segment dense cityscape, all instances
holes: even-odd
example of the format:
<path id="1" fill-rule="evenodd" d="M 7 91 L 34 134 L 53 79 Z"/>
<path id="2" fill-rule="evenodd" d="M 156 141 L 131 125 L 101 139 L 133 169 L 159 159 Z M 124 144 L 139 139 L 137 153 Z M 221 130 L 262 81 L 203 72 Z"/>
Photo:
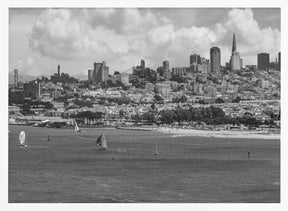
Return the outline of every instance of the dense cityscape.
<path id="1" fill-rule="evenodd" d="M 236 37 L 233 33 L 231 57 L 230 61 L 226 62 L 225 66 L 221 66 L 221 48 L 211 45 L 209 60 L 197 54 L 187 55 L 188 66 L 184 67 L 170 67 L 167 60 L 163 61 L 163 65 L 155 70 L 146 66 L 144 60 L 139 61 L 140 65 L 132 68 L 132 73 L 116 71 L 113 74 L 109 73 L 109 65 L 104 62 L 95 62 L 93 68 L 87 71 L 88 75 L 87 80 L 79 80 L 66 73 L 61 72 L 61 66 L 57 65 L 57 72 L 49 78 L 43 77 L 32 81 L 24 82 L 18 80 L 18 70 L 14 69 L 14 83 L 9 86 L 9 124 L 17 124 L 58 127 L 62 126 L 67 127 L 71 126 L 75 118 L 80 126 L 108 127 L 152 125 L 154 127 L 158 126 L 205 129 L 231 129 L 246 130 L 251 129 L 264 130 L 280 128 L 280 80 L 281 52 L 273 62 L 269 57 L 269 53 L 258 53 L 257 58 L 257 65 L 249 65 L 243 66 L 243 60 L 237 50 Z"/>
<path id="2" fill-rule="evenodd" d="M 198 8 L 174 6 L 167 8 L 167 1 L 163 8 L 100 8 L 96 7 L 66 8 L 9 8 L 9 47 L 8 148 L 8 162 L 6 166 L 8 187 L 6 191 L 9 207 L 21 203 L 55 203 L 59 205 L 83 203 L 92 205 L 124 203 L 153 205 L 169 203 L 201 206 L 205 203 L 234 203 L 238 207 L 239 203 L 257 203 L 264 207 L 268 204 L 283 205 L 282 157 L 283 145 L 281 102 L 281 59 L 283 31 L 281 17 L 287 8 L 276 2 L 274 7 L 241 8 L 217 7 Z"/>

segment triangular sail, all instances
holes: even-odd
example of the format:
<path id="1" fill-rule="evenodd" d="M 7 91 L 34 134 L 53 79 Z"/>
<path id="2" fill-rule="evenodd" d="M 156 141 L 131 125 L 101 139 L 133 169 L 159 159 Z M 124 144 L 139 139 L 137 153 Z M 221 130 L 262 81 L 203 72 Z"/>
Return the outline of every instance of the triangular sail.
<path id="1" fill-rule="evenodd" d="M 75 132 L 80 132 L 81 131 L 80 128 L 79 128 L 76 120 L 74 120 L 75 127 L 74 128 Z"/>
<path id="2" fill-rule="evenodd" d="M 96 142 L 99 149 L 101 149 L 106 150 L 107 148 L 107 142 L 104 134 L 102 134 L 102 135 L 98 137 Z"/>
<path id="3" fill-rule="evenodd" d="M 155 155 L 159 155 L 157 142 L 155 142 Z"/>

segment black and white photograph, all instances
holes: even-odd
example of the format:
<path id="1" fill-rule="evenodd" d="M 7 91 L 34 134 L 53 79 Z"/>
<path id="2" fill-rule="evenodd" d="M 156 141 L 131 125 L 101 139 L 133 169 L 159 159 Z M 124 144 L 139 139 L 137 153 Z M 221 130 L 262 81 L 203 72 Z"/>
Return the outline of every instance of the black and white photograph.
<path id="1" fill-rule="evenodd" d="M 204 6 L 152 6 L 117 6 L 51 6 L 11 6 L 7 7 L 8 67 L 1 65 L 3 75 L 8 79 L 2 91 L 7 93 L 7 103 L 3 103 L 7 113 L 3 121 L 8 131 L 0 130 L 7 135 L 6 144 L 7 158 L 7 203 L 11 205 L 68 203 L 95 204 L 213 204 L 244 204 L 279 205 L 283 202 L 282 169 L 283 140 L 281 125 L 285 113 L 281 114 L 283 91 L 282 74 L 286 67 L 281 62 L 281 53 L 284 49 L 281 39 L 288 34 L 281 34 L 281 14 L 288 9 L 283 0 L 272 6 L 215 6 L 211 1 Z"/>

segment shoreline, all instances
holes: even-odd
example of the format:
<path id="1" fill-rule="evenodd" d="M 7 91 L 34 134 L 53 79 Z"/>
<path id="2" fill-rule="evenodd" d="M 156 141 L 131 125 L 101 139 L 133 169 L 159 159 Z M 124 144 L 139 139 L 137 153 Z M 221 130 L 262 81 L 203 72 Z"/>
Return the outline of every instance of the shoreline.
<path id="1" fill-rule="evenodd" d="M 280 140 L 282 134 L 268 133 L 264 131 L 249 130 L 244 131 L 230 130 L 211 130 L 189 129 L 178 128 L 162 127 L 139 127 L 135 126 L 133 127 L 81 127 L 81 129 L 108 129 L 127 130 L 134 131 L 159 132 L 164 134 L 171 135 L 171 137 L 186 137 L 184 136 L 193 137 L 198 137 L 219 138 L 223 138 L 236 139 L 234 138 L 243 139 L 251 139 Z M 57 128 L 60 129 L 73 129 L 73 127 L 67 127 L 65 128 Z M 27 125 L 13 125 L 16 126 L 29 126 Z"/>
<path id="2" fill-rule="evenodd" d="M 189 136 L 219 138 L 229 138 L 250 139 L 263 139 L 280 140 L 281 134 L 265 133 L 266 132 L 254 131 L 238 131 L 224 130 L 218 131 L 206 130 L 188 129 L 168 128 L 159 128 L 155 130 L 166 134 L 171 134 L 173 138 L 174 137 Z"/>

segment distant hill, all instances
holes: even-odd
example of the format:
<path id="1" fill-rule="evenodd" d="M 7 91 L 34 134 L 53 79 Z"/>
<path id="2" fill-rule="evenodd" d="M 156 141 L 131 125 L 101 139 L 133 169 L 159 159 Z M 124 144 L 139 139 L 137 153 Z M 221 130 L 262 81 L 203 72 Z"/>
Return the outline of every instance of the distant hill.
<path id="1" fill-rule="evenodd" d="M 80 75 L 69 75 L 79 80 L 88 80 L 88 75 L 84 75 L 78 74 Z"/>
<path id="2" fill-rule="evenodd" d="M 33 76 L 25 74 L 20 74 L 22 73 L 18 74 L 18 81 L 22 81 L 23 82 L 35 80 L 35 79 L 40 78 L 43 76 L 49 78 L 50 80 L 50 75 L 39 75 Z M 87 80 L 88 78 L 88 76 L 86 75 L 80 75 L 82 74 L 76 75 L 72 75 L 68 74 L 71 76 L 79 80 Z M 14 82 L 14 74 L 15 73 L 11 72 L 9 74 L 9 84 L 13 84 Z"/>

